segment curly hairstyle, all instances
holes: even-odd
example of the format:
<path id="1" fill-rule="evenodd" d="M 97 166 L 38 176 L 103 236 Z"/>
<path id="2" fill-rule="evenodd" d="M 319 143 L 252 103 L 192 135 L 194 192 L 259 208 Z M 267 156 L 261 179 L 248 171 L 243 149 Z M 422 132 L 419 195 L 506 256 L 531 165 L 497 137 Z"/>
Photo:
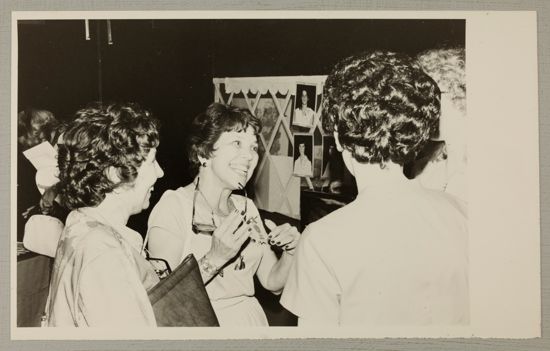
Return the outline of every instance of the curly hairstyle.
<path id="1" fill-rule="evenodd" d="M 383 168 L 387 162 L 391 162 L 401 165 L 415 158 L 416 154 L 430 137 L 438 134 L 438 120 L 440 113 L 440 91 L 435 81 L 426 74 L 415 61 L 406 56 L 394 53 L 377 51 L 347 58 L 337 64 L 325 82 L 323 109 L 323 126 L 326 131 L 338 130 L 340 144 L 360 163 L 377 163 Z"/>
<path id="2" fill-rule="evenodd" d="M 52 112 L 45 110 L 29 108 L 18 113 L 18 141 L 23 147 L 28 148 L 35 146 L 44 141 L 48 141 L 53 145 L 55 142 L 56 129 L 59 127 L 59 123 Z"/>
<path id="3" fill-rule="evenodd" d="M 149 112 L 141 109 L 137 104 L 112 104 L 104 107 L 97 105 L 91 106 L 77 111 L 74 120 L 69 123 L 63 137 L 63 143 L 59 145 L 58 156 L 59 178 L 59 190 L 62 202 L 68 209 L 73 209 L 88 206 L 96 206 L 104 200 L 106 195 L 121 185 L 132 185 L 138 173 L 138 169 L 146 158 L 150 150 L 159 145 L 158 121 L 152 118 Z M 107 171 L 112 165 L 117 171 L 120 182 L 114 183 L 107 175 Z"/>
<path id="4" fill-rule="evenodd" d="M 442 92 L 448 94 L 450 99 L 458 110 L 465 114 L 466 110 L 466 83 L 465 60 L 465 52 L 463 48 L 442 48 L 440 49 L 433 49 L 420 53 L 417 57 L 418 62 L 425 72 L 436 81 Z"/>
<path id="5" fill-rule="evenodd" d="M 256 134 L 260 133 L 262 127 L 261 122 L 258 118 L 252 115 L 249 111 L 232 106 L 219 103 L 213 103 L 202 113 L 195 117 L 190 127 L 188 143 L 188 154 L 190 165 L 192 175 L 196 175 L 200 167 L 199 157 L 210 158 L 215 150 L 214 146 L 223 132 L 236 131 L 238 132 L 245 131 L 249 126 L 253 128 Z"/>

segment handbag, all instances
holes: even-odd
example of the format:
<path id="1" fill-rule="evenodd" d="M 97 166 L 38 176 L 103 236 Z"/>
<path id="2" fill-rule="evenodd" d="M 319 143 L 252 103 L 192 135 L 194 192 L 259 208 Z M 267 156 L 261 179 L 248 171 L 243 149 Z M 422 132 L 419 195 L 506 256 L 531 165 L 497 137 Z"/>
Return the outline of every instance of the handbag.
<path id="1" fill-rule="evenodd" d="M 165 260 L 156 258 L 146 258 L 161 280 L 147 291 L 156 321 L 158 327 L 164 327 L 220 326 L 205 288 L 198 264 L 193 254 L 189 254 L 179 265 L 175 270 L 171 271 L 169 265 Z M 113 233 L 119 240 L 123 248 L 127 253 L 136 262 L 135 258 L 128 247 L 124 245 L 122 237 L 113 227 Z M 164 262 L 168 275 L 151 261 Z M 148 241 L 148 235 L 143 241 L 142 252 L 146 252 L 145 247 Z"/>
<path id="2" fill-rule="evenodd" d="M 189 254 L 180 264 L 177 268 L 159 282 L 148 291 L 148 295 L 159 327 L 211 326 L 219 326 L 218 320 L 211 304 L 204 285 L 197 262 L 193 254 Z"/>

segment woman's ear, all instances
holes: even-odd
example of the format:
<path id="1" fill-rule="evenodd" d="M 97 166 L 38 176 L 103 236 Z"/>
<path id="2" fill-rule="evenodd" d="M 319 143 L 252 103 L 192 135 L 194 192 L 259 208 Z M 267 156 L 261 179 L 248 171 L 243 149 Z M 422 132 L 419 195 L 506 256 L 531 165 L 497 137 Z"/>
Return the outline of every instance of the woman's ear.
<path id="1" fill-rule="evenodd" d="M 339 138 L 338 132 L 335 130 L 333 133 L 337 150 L 340 152 L 344 151 L 343 150 L 343 148 L 340 143 Z"/>
<path id="2" fill-rule="evenodd" d="M 207 163 L 207 159 L 201 156 L 198 156 L 199 164 L 200 162 L 201 167 L 206 167 Z"/>

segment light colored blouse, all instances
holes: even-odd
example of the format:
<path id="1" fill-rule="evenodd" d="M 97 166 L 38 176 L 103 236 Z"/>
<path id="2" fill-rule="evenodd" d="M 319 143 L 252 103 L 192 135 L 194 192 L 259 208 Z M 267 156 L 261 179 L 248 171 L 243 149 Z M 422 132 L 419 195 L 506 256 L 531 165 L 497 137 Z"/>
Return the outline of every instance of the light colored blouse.
<path id="1" fill-rule="evenodd" d="M 140 254 L 142 239 L 138 233 L 125 226 L 113 227 L 103 223 L 93 208 L 84 208 L 70 212 L 66 221 L 66 225 L 59 242 L 53 268 L 47 311 L 48 318 L 47 325 L 53 327 L 85 327 L 156 326 L 155 316 L 146 291 L 155 285 L 159 280 L 151 265 Z"/>
<path id="2" fill-rule="evenodd" d="M 254 275 L 256 274 L 263 285 L 266 281 L 272 267 L 278 260 L 268 244 L 249 241 L 239 255 L 224 267 L 222 273 L 217 275 L 206 285 L 206 290 L 222 327 L 226 321 L 241 325 L 267 324 L 264 313 L 254 297 Z M 191 183 L 185 187 L 181 187 L 176 190 L 169 190 L 165 192 L 150 214 L 149 221 L 149 230 L 156 227 L 170 233 L 183 242 L 183 247 L 180 262 L 189 254 L 193 253 L 198 261 L 210 250 L 212 239 L 210 235 L 192 233 L 192 217 L 193 199 L 195 184 Z M 251 200 L 239 195 L 231 195 L 231 199 L 237 209 L 244 210 L 244 201 L 248 201 L 246 218 L 255 218 L 259 230 L 265 233 L 258 210 Z M 204 211 L 196 211 L 196 221 L 207 224 L 212 222 L 211 214 Z M 217 218 L 215 223 L 219 224 Z"/>
<path id="3" fill-rule="evenodd" d="M 354 201 L 308 226 L 303 233 L 295 255 L 295 260 L 281 298 L 281 304 L 299 317 L 299 325 L 313 324 L 326 325 L 418 326 L 427 325 L 463 325 L 469 322 L 468 265 L 468 239 L 466 211 L 459 200 L 443 192 L 424 189 L 415 181 L 404 181 L 400 184 L 362 191 Z"/>

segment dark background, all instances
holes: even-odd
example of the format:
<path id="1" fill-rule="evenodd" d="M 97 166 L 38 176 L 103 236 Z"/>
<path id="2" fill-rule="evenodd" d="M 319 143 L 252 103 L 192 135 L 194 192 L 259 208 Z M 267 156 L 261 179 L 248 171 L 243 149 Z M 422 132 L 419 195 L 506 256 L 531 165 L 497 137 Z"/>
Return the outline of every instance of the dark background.
<path id="1" fill-rule="evenodd" d="M 134 101 L 151 110 L 162 123 L 161 142 L 157 157 L 166 175 L 157 182 L 151 201 L 152 206 L 166 189 L 178 187 L 191 181 L 184 149 L 185 130 L 191 119 L 214 100 L 213 77 L 318 75 L 327 75 L 334 64 L 344 57 L 370 49 L 386 49 L 415 55 L 423 50 L 445 46 L 465 46 L 465 20 L 278 20 L 111 20 L 113 44 L 108 46 L 106 20 L 90 21 L 91 40 L 85 40 L 84 20 L 18 21 L 18 111 L 28 107 L 47 109 L 53 112 L 59 119 L 66 120 L 79 108 L 93 101 Z M 144 234 L 149 211 L 131 218 L 130 226 Z M 25 201 L 35 189 L 19 189 L 19 201 Z M 18 184 L 24 175 L 18 172 Z"/>
<path id="2" fill-rule="evenodd" d="M 338 152 L 336 146 L 335 142 L 334 137 L 330 136 L 324 136 L 323 139 L 323 159 L 322 157 L 323 162 L 322 167 L 321 174 L 323 174 L 327 165 L 327 164 L 329 157 L 329 149 L 331 145 L 335 147 L 334 148 L 335 152 Z"/>

